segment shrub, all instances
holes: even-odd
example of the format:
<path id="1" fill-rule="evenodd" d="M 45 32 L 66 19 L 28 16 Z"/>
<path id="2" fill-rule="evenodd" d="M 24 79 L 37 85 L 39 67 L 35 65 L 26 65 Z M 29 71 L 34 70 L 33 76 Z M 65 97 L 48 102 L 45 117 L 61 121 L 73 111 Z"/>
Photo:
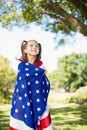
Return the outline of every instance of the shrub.
<path id="1" fill-rule="evenodd" d="M 68 99 L 66 99 L 70 102 L 81 103 L 87 102 L 87 86 L 83 86 L 85 87 L 79 87 L 81 88 L 77 89 L 73 96 L 72 96 Z"/>

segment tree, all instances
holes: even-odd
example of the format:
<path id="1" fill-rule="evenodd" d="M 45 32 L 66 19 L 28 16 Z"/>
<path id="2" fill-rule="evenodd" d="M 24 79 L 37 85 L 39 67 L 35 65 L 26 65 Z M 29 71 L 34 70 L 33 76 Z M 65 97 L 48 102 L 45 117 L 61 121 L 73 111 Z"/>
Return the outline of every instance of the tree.
<path id="1" fill-rule="evenodd" d="M 60 85 L 58 80 L 59 74 L 58 70 L 57 70 L 47 73 L 47 77 L 48 77 L 51 85 L 51 89 L 56 90 L 57 90 L 59 85 Z"/>
<path id="2" fill-rule="evenodd" d="M 87 57 L 87 54 L 78 54 L 72 53 L 71 55 L 67 55 L 63 57 L 58 59 L 58 67 L 55 71 L 51 72 L 50 71 L 47 75 L 49 79 L 51 84 L 51 88 L 55 90 L 58 89 L 63 88 L 67 91 L 74 91 L 83 86 L 87 85 L 87 60 L 86 61 Z"/>
<path id="3" fill-rule="evenodd" d="M 24 27 L 22 26 L 28 25 L 33 22 L 39 24 L 44 25 L 42 26 L 46 29 L 44 30 L 49 30 L 52 32 L 56 33 L 60 30 L 65 33 L 69 33 L 68 34 L 72 31 L 78 31 L 84 35 L 87 36 L 87 0 L 43 0 L 45 1 L 41 0 L 0 0 L 0 22 L 3 27 L 6 27 L 11 28 L 14 26 L 19 26 Z"/>
<path id="4" fill-rule="evenodd" d="M 58 61 L 58 70 L 57 70 L 59 74 L 58 79 L 57 79 L 59 83 L 59 86 L 62 86 L 60 85 L 64 86 L 65 89 L 69 91 L 72 90 L 74 91 L 75 90 L 80 87 L 85 86 L 83 85 L 87 85 L 87 75 L 86 77 L 87 73 L 87 59 L 86 61 L 87 57 L 87 54 L 73 54 L 75 53 L 72 54 L 67 56 L 67 55 L 62 58 L 61 57 Z"/>
<path id="5" fill-rule="evenodd" d="M 9 98 L 10 94 L 10 90 L 11 90 L 13 86 L 14 88 L 15 81 L 15 77 L 16 75 L 14 71 L 10 66 L 10 63 L 8 59 L 3 57 L 3 56 L 0 55 L 0 97 L 1 95 L 4 99 Z"/>

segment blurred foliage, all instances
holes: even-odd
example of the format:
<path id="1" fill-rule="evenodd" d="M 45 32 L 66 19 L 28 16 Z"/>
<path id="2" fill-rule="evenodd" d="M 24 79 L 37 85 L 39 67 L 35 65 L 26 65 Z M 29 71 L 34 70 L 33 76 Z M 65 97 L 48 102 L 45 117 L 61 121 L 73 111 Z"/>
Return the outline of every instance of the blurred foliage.
<path id="1" fill-rule="evenodd" d="M 15 82 L 15 77 L 16 75 L 14 71 L 10 66 L 10 61 L 6 58 L 4 58 L 4 57 L 0 55 L 0 102 L 2 103 L 3 102 L 7 102 L 5 101 L 9 102 L 11 97 L 11 91 L 14 86 Z"/>
<path id="2" fill-rule="evenodd" d="M 52 88 L 56 89 L 63 88 L 67 91 L 74 91 L 80 87 L 86 85 L 87 85 L 87 54 L 78 54 L 72 53 L 71 55 L 67 55 L 63 57 L 58 59 L 58 66 L 57 70 L 56 70 L 52 72 L 48 73 L 48 77 L 51 83 Z"/>
<path id="3" fill-rule="evenodd" d="M 84 31 L 86 28 L 87 18 L 86 16 L 87 12 L 82 10 L 84 10 L 84 7 L 86 11 L 87 7 L 86 5 L 87 3 L 85 0 L 79 0 L 79 2 L 74 2 L 71 0 L 50 0 L 52 1 L 48 0 L 43 1 L 41 0 L 0 0 L 0 22 L 2 27 L 5 27 L 11 29 L 13 28 L 11 27 L 18 26 L 22 28 L 25 27 L 23 28 L 29 27 L 30 23 L 35 23 L 38 25 L 42 25 L 43 29 L 45 29 L 47 32 L 48 30 L 56 34 L 57 33 L 61 30 L 63 33 L 70 34 L 71 31 L 79 31 L 83 34 L 87 36 L 87 31 Z M 84 30 L 83 29 L 84 26 Z"/>
<path id="4" fill-rule="evenodd" d="M 80 104 L 85 104 L 83 103 L 87 102 L 87 86 L 83 86 L 85 87 L 79 87 L 81 88 L 77 89 L 73 95 L 74 96 L 72 96 L 69 98 L 67 98 L 67 101 L 71 103 L 72 102 Z"/>
<path id="5" fill-rule="evenodd" d="M 55 90 L 53 89 L 58 89 L 59 84 L 57 83 L 59 83 L 58 80 L 59 74 L 57 70 L 55 70 L 55 71 L 47 73 L 47 75 L 50 81 L 51 87 L 51 89 Z"/>

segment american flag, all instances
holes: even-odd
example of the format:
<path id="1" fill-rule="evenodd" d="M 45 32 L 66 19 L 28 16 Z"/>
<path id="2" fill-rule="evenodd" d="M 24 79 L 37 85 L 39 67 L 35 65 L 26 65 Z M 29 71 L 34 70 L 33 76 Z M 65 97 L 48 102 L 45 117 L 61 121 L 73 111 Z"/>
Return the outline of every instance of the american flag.
<path id="1" fill-rule="evenodd" d="M 16 82 L 14 94 L 13 93 L 12 106 L 10 116 L 10 126 L 9 130 L 53 130 L 52 125 L 50 114 L 47 102 L 48 97 L 50 89 L 50 83 L 44 72 L 44 69 L 41 68 L 26 62 L 23 62 L 19 64 L 18 69 L 17 79 Z"/>

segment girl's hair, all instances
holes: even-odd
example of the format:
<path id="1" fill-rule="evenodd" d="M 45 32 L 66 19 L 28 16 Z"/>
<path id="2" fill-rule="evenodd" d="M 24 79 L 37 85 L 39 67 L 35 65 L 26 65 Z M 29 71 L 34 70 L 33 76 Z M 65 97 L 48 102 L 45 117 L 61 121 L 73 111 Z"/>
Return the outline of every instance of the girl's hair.
<path id="1" fill-rule="evenodd" d="M 34 42 L 38 43 L 39 47 L 39 53 L 40 54 L 36 55 L 36 60 L 35 58 L 34 64 L 40 60 L 41 58 L 41 54 L 42 48 L 40 43 L 39 43 L 35 40 L 30 40 L 28 41 L 24 40 L 21 45 L 21 51 L 22 55 L 20 59 L 18 60 L 23 61 L 29 62 L 28 61 L 27 55 L 24 53 L 24 49 L 28 46 L 26 45 L 30 42 Z"/>

